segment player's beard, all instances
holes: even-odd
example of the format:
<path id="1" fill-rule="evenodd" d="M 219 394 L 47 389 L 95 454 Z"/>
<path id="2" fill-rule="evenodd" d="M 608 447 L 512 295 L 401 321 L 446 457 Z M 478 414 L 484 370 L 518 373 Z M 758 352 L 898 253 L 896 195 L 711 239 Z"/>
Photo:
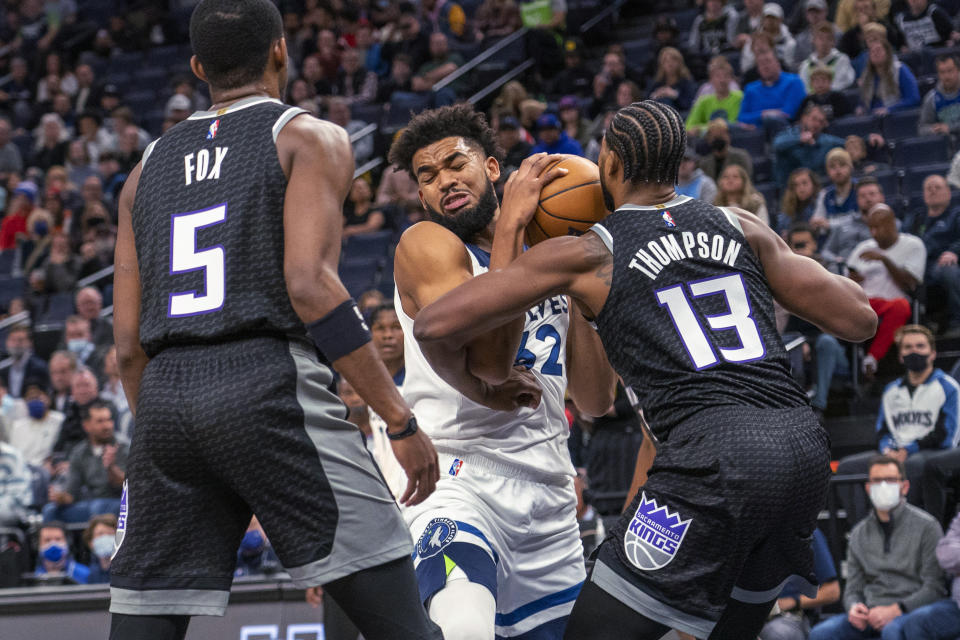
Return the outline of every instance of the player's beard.
<path id="1" fill-rule="evenodd" d="M 472 240 L 474 236 L 484 230 L 492 221 L 499 206 L 494 183 L 488 179 L 486 189 L 475 206 L 471 208 L 465 208 L 452 217 L 443 215 L 428 205 L 425 205 L 426 211 L 430 220 L 443 226 L 452 232 L 465 243 Z"/>
<path id="2" fill-rule="evenodd" d="M 600 174 L 600 183 L 603 200 L 607 211 L 612 212 L 615 210 L 615 202 L 612 193 L 607 189 L 603 171 L 601 167 Z"/>

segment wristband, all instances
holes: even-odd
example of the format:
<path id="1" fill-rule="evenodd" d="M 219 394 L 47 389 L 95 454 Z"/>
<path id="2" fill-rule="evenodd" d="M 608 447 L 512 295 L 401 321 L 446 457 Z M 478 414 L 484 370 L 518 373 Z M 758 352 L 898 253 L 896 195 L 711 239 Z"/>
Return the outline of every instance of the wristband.
<path id="1" fill-rule="evenodd" d="M 371 334 L 353 298 L 349 298 L 320 319 L 306 325 L 306 329 L 317 347 L 327 359 L 331 363 L 361 347 L 371 341 Z"/>
<path id="2" fill-rule="evenodd" d="M 394 433 L 387 432 L 387 437 L 391 440 L 401 440 L 409 437 L 415 434 L 418 430 L 418 425 L 415 416 L 411 416 L 404 430 L 400 432 Z"/>

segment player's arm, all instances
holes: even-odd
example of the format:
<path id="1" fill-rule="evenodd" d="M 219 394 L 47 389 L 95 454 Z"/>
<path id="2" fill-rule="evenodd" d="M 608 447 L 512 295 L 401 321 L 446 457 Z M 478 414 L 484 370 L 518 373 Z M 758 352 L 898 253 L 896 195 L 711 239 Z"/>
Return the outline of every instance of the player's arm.
<path id="1" fill-rule="evenodd" d="M 603 242 L 592 232 L 580 237 L 562 237 L 544 241 L 527 251 L 507 267 L 471 279 L 420 311 L 415 322 L 414 333 L 420 344 L 437 342 L 450 351 L 461 348 L 476 336 L 504 324 L 545 298 L 567 293 L 580 302 L 594 316 L 601 309 L 609 291 L 607 259 L 595 247 Z"/>
<path id="2" fill-rule="evenodd" d="M 284 273 L 291 304 L 333 366 L 345 377 L 372 409 L 387 422 L 389 432 L 401 432 L 406 428 L 411 413 L 369 339 L 369 333 L 337 273 L 341 242 L 342 207 L 351 183 L 354 164 L 349 139 L 342 128 L 300 115 L 283 128 L 277 140 L 278 156 L 288 178 L 284 207 Z M 397 458 L 408 475 L 409 483 L 400 501 L 409 504 L 421 503 L 433 490 L 439 477 L 436 451 L 421 430 L 412 436 L 392 442 Z"/>
<path id="3" fill-rule="evenodd" d="M 568 333 L 567 358 L 567 367 L 568 391 L 575 405 L 582 412 L 595 418 L 607 413 L 613 404 L 615 397 L 617 377 L 608 361 L 601 341 L 598 335 L 585 318 L 579 304 L 571 298 L 570 323 Z M 610 268 L 612 274 L 612 256 L 600 242 L 602 248 L 610 258 Z"/>
<path id="4" fill-rule="evenodd" d="M 141 284 L 132 221 L 132 210 L 142 166 L 139 162 L 126 181 L 120 195 L 118 206 L 118 227 L 115 251 L 114 294 L 114 313 L 113 322 L 118 364 L 122 385 L 131 413 L 135 415 L 142 375 L 149 359 L 141 346 L 139 332 L 139 321 L 141 301 Z"/>
<path id="5" fill-rule="evenodd" d="M 760 260 L 774 296 L 779 303 L 791 313 L 807 320 L 826 332 L 851 342 L 861 342 L 874 336 L 877 325 L 877 316 L 870 306 L 862 288 L 848 278 L 832 274 L 814 260 L 793 253 L 779 235 L 750 212 L 734 208 L 747 240 Z"/>

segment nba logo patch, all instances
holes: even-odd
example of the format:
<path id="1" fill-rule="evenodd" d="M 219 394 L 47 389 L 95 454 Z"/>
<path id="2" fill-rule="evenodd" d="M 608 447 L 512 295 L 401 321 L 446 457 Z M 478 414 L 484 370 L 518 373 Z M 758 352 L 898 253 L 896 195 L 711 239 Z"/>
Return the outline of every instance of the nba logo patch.
<path id="1" fill-rule="evenodd" d="M 664 211 L 661 216 L 666 225 L 671 228 L 675 228 L 676 225 L 671 215 L 668 211 Z"/>
<path id="2" fill-rule="evenodd" d="M 449 475 L 454 476 L 458 475 L 463 465 L 463 461 L 460 459 L 454 459 L 454 460 L 449 470 Z"/>
<path id="3" fill-rule="evenodd" d="M 220 122 L 219 118 L 210 125 L 206 137 L 207 140 L 211 140 L 215 138 L 219 130 Z"/>
<path id="4" fill-rule="evenodd" d="M 416 546 L 417 552 L 421 559 L 431 558 L 441 552 L 444 548 L 452 542 L 456 535 L 457 531 L 457 525 L 453 520 L 446 518 L 435 518 L 428 523 Z"/>
<path id="5" fill-rule="evenodd" d="M 682 521 L 679 513 L 671 513 L 666 505 L 660 506 L 655 499 L 648 500 L 644 492 L 641 496 L 641 501 L 624 537 L 624 550 L 631 563 L 641 570 L 655 570 L 663 567 L 673 560 L 681 545 L 692 519 Z"/>

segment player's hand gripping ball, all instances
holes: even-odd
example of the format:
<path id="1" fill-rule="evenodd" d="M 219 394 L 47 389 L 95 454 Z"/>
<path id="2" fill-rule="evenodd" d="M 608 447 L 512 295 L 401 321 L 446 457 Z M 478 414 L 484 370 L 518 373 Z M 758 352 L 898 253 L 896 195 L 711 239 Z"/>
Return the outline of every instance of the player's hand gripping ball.
<path id="1" fill-rule="evenodd" d="M 555 179 L 542 189 L 536 212 L 526 228 L 525 236 L 527 244 L 531 246 L 548 238 L 570 235 L 580 236 L 597 222 L 605 218 L 608 213 L 603 200 L 598 166 L 589 160 L 578 156 L 569 156 L 547 167 L 546 172 L 556 166 L 569 170 L 566 174 Z"/>

